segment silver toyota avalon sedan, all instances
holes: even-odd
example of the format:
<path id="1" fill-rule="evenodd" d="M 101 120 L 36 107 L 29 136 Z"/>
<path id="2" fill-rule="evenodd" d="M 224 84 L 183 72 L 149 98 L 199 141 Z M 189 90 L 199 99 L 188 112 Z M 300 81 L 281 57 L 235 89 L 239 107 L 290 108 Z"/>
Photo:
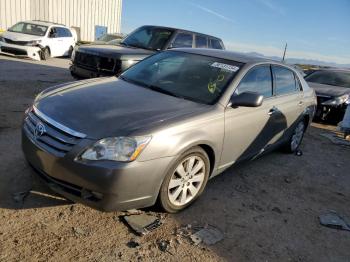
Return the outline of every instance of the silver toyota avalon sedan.
<path id="1" fill-rule="evenodd" d="M 138 63 L 117 77 L 93 79 L 64 84 L 47 89 L 38 95 L 33 104 L 25 113 L 22 136 L 22 148 L 28 162 L 53 190 L 70 199 L 104 211 L 133 209 L 151 206 L 158 202 L 168 212 L 176 212 L 189 206 L 203 191 L 209 179 L 219 174 L 232 165 L 243 160 L 249 160 L 275 148 L 282 148 L 290 153 L 296 151 L 302 141 L 303 135 L 315 112 L 316 100 L 314 92 L 295 69 L 282 63 L 220 50 L 198 49 L 175 49 L 158 53 Z"/>

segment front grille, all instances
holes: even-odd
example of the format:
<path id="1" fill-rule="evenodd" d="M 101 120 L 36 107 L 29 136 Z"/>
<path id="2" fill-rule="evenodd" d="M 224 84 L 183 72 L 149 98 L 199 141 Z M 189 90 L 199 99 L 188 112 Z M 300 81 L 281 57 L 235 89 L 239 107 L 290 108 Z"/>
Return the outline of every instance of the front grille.
<path id="1" fill-rule="evenodd" d="M 121 66 L 119 61 L 119 59 L 117 63 L 114 58 L 100 56 L 81 52 L 77 51 L 75 55 L 74 62 L 77 65 L 83 68 L 96 71 L 98 72 L 100 71 L 104 71 L 112 73 L 116 73 L 120 70 Z"/>
<path id="2" fill-rule="evenodd" d="M 10 47 L 6 47 L 2 46 L 1 48 L 1 52 L 8 53 L 15 55 L 27 55 L 27 51 L 20 49 Z"/>
<path id="3" fill-rule="evenodd" d="M 32 110 L 27 115 L 24 121 L 24 129 L 28 137 L 37 145 L 43 150 L 56 156 L 61 157 L 65 156 L 65 154 L 71 150 L 73 146 L 77 144 L 81 139 L 80 137 L 74 136 L 58 128 L 47 121 L 41 118 Z M 44 127 L 45 132 L 39 132 L 36 130 L 40 124 Z"/>
<path id="4" fill-rule="evenodd" d="M 28 43 L 28 41 L 15 41 L 7 38 L 3 38 L 5 42 L 9 44 L 22 45 L 27 45 Z"/>

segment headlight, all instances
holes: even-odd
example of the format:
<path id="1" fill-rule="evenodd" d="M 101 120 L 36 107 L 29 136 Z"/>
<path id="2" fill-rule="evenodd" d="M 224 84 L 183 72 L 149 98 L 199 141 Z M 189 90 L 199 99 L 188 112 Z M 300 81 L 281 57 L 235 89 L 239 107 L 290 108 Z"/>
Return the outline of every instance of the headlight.
<path id="1" fill-rule="evenodd" d="M 26 45 L 29 46 L 35 46 L 41 43 L 41 40 L 34 40 L 32 41 L 28 41 Z"/>
<path id="2" fill-rule="evenodd" d="M 145 137 L 116 137 L 106 138 L 98 141 L 92 146 L 83 152 L 83 154 L 77 159 L 86 160 L 110 160 L 123 162 L 127 162 L 135 160 L 139 156 L 142 151 L 147 145 L 152 138 L 147 136 Z"/>
<path id="3" fill-rule="evenodd" d="M 334 99 L 323 102 L 322 105 L 340 105 L 346 103 L 344 104 L 348 104 L 350 103 L 349 96 L 347 93 L 346 95 L 345 95 L 338 97 L 334 98 Z"/>

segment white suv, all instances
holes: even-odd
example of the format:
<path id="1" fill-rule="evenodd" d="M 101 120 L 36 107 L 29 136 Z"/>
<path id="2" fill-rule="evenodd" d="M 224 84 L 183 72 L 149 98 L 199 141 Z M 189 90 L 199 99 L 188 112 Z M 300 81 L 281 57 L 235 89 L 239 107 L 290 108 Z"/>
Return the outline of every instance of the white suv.
<path id="1" fill-rule="evenodd" d="M 35 60 L 45 60 L 51 57 L 70 56 L 73 50 L 77 40 L 77 36 L 75 31 L 63 25 L 49 22 L 35 20 L 31 21 L 19 22 L 10 28 L 0 36 L 0 53 L 2 53 L 17 56 L 24 56 L 29 57 Z"/>

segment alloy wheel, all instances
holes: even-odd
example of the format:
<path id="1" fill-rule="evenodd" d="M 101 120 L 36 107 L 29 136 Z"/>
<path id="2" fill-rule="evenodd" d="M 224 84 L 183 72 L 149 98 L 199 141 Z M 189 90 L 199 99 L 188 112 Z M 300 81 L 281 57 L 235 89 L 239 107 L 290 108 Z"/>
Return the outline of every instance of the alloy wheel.
<path id="1" fill-rule="evenodd" d="M 192 155 L 182 161 L 177 167 L 171 177 L 168 187 L 168 196 L 169 200 L 173 205 L 178 206 L 182 206 L 186 204 L 196 197 L 200 190 L 205 179 L 206 167 L 204 161 L 201 157 Z"/>

